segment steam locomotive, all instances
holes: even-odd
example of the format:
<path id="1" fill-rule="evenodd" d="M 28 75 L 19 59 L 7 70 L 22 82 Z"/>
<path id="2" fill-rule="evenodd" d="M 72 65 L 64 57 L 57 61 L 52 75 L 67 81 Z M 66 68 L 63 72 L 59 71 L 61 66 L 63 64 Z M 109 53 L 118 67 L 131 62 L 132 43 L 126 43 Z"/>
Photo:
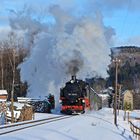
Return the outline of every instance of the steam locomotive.
<path id="1" fill-rule="evenodd" d="M 101 107 L 101 103 L 102 103 L 101 99 L 98 95 L 89 85 L 89 84 L 84 81 L 76 79 L 76 76 L 72 76 L 72 79 L 66 83 L 65 87 L 64 87 L 60 89 L 60 101 L 62 105 L 61 108 L 61 113 L 70 114 L 84 113 L 86 109 L 100 109 Z"/>

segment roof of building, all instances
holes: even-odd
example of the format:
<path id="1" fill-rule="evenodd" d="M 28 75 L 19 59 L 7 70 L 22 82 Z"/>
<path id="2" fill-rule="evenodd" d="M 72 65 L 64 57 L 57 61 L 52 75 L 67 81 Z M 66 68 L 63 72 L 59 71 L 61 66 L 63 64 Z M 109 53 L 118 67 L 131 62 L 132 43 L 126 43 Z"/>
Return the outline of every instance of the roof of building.
<path id="1" fill-rule="evenodd" d="M 7 90 L 0 90 L 0 95 L 8 95 Z"/>
<path id="2" fill-rule="evenodd" d="M 132 95 L 132 91 L 130 90 L 124 90 L 126 91 L 122 92 L 122 96 L 123 95 L 127 93 L 131 93 Z"/>

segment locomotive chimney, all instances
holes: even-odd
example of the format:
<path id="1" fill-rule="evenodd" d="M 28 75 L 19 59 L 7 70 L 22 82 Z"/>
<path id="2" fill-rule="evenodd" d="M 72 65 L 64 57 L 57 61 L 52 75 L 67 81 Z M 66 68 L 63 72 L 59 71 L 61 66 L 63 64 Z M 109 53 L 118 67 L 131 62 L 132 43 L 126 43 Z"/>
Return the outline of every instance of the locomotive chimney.
<path id="1" fill-rule="evenodd" d="M 76 75 L 73 75 L 71 79 L 74 81 L 76 81 Z"/>

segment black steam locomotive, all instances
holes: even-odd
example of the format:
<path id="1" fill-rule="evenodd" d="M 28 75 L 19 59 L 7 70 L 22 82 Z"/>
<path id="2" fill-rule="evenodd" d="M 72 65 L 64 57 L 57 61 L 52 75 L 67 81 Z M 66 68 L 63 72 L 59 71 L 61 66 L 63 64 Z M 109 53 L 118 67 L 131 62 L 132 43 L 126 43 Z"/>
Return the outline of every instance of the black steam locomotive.
<path id="1" fill-rule="evenodd" d="M 60 94 L 60 99 L 62 103 L 61 110 L 62 113 L 70 114 L 75 113 L 84 113 L 85 109 L 85 98 L 87 95 L 86 89 L 87 87 L 87 83 L 85 83 L 85 82 L 81 80 L 77 80 L 76 77 L 77 76 L 72 76 L 72 79 L 68 82 L 66 83 L 65 87 L 61 89 Z"/>
<path id="2" fill-rule="evenodd" d="M 95 109 L 97 110 L 101 108 L 101 106 L 102 102 L 100 97 L 98 95 L 89 85 L 89 84 L 84 81 L 76 79 L 76 76 L 72 76 L 72 79 L 68 82 L 66 83 L 65 87 L 61 88 L 60 91 L 60 101 L 62 105 L 61 108 L 61 112 L 67 114 L 80 113 L 84 113 L 86 108 L 89 109 Z"/>

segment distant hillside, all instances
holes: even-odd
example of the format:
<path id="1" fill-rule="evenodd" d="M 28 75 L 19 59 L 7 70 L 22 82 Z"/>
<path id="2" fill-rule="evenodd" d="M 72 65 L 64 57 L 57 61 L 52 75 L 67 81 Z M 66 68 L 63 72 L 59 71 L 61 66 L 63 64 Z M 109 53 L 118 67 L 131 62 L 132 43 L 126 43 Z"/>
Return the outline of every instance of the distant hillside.
<path id="1" fill-rule="evenodd" d="M 135 53 L 139 52 L 140 54 L 140 47 L 134 46 L 120 46 L 122 47 L 117 47 L 111 48 L 112 53 L 117 53 L 115 52 L 119 51 L 123 53 L 127 53 L 127 52 L 131 53 Z"/>
<path id="2" fill-rule="evenodd" d="M 115 58 L 121 59 L 120 60 L 118 70 L 118 83 L 121 84 L 123 89 L 126 90 L 126 89 L 133 90 L 138 93 L 140 93 L 140 47 L 132 46 L 123 46 L 119 47 L 111 48 L 111 55 L 110 55 L 112 60 Z M 108 86 L 114 86 L 115 84 L 115 63 L 112 61 L 112 62 L 109 66 L 109 70 L 107 71 L 109 76 L 108 80 L 107 82 Z"/>
<path id="3" fill-rule="evenodd" d="M 130 65 L 135 65 L 136 63 L 140 64 L 140 47 L 132 46 L 123 46 L 119 47 L 111 48 L 111 58 L 112 60 L 117 57 L 117 59 L 118 57 L 121 61 L 123 65 L 126 61 L 130 62 Z"/>

